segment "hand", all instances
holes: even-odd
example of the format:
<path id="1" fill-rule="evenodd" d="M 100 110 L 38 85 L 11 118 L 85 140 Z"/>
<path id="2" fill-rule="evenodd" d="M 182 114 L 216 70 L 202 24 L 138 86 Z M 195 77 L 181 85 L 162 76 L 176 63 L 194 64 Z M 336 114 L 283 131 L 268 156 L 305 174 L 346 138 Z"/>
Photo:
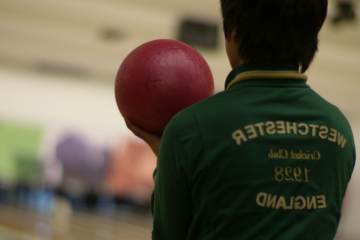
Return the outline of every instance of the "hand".
<path id="1" fill-rule="evenodd" d="M 133 124 L 127 119 L 125 119 L 126 124 L 129 130 L 130 130 L 138 137 L 144 140 L 150 147 L 157 157 L 159 151 L 161 136 L 155 135 L 144 130 L 138 127 Z"/>

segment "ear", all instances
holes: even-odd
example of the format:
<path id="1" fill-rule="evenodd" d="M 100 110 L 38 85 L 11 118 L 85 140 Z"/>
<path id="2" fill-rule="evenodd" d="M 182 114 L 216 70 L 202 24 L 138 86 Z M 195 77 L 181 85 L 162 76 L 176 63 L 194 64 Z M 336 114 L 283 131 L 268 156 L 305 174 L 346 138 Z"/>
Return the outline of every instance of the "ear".
<path id="1" fill-rule="evenodd" d="M 239 52 L 239 44 L 236 37 L 236 33 L 234 30 L 231 35 L 227 38 L 225 39 L 226 43 L 226 51 L 231 67 L 234 68 L 240 64 L 242 64 L 241 57 L 240 59 Z"/>

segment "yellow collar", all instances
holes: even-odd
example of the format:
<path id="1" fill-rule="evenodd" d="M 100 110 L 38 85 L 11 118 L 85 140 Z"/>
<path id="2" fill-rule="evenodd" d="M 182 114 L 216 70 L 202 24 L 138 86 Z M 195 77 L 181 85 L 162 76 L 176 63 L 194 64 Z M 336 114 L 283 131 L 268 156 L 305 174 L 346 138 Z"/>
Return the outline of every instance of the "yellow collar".
<path id="1" fill-rule="evenodd" d="M 235 77 L 228 81 L 227 82 L 226 86 L 226 90 L 228 90 L 234 85 L 240 82 L 241 81 L 252 79 L 286 79 L 307 80 L 307 76 L 297 71 L 289 70 L 253 70 L 249 71 L 246 71 L 238 73 Z"/>

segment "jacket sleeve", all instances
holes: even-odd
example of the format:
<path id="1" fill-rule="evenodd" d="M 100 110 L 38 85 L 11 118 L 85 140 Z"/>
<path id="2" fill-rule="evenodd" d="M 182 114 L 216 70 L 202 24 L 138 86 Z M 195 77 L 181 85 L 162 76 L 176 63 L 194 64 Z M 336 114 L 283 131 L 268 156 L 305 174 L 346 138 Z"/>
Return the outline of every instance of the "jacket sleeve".
<path id="1" fill-rule="evenodd" d="M 191 190 L 187 179 L 184 161 L 185 163 L 187 156 L 182 140 L 184 135 L 182 134 L 187 131 L 181 127 L 177 127 L 171 124 L 167 128 L 163 136 L 158 159 L 157 167 L 154 178 L 155 178 L 155 189 L 153 195 L 152 202 L 153 218 L 154 220 L 152 238 L 154 240 L 184 240 L 187 238 L 189 229 L 191 222 L 191 217 L 192 213 L 191 208 Z"/>

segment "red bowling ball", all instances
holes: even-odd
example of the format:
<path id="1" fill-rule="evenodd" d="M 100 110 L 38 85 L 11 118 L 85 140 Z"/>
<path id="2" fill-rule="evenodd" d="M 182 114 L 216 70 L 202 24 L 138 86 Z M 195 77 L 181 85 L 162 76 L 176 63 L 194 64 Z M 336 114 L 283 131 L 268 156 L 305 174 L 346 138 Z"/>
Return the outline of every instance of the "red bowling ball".
<path id="1" fill-rule="evenodd" d="M 115 96 L 118 107 L 122 115 L 135 125 L 149 132 L 160 135 L 168 122 L 179 111 L 191 105 L 212 95 L 214 91 L 214 84 L 211 71 L 206 61 L 195 49 L 184 43 L 174 40 L 154 40 L 138 47 L 129 54 L 121 64 L 116 77 L 115 88 Z"/>

